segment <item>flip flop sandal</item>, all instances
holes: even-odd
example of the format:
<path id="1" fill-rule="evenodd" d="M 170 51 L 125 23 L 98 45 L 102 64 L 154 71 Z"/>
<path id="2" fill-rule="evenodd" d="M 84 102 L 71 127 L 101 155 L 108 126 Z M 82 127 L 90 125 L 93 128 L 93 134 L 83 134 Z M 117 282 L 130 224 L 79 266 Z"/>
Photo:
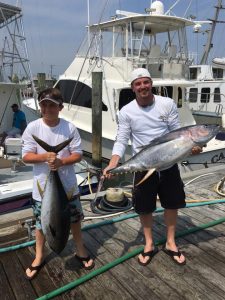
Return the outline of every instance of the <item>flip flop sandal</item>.
<path id="1" fill-rule="evenodd" d="M 82 267 L 83 268 L 86 270 L 90 270 L 94 268 L 95 264 L 94 260 L 93 263 L 89 266 L 85 266 L 84 262 L 88 262 L 91 258 L 89 255 L 86 257 L 81 257 L 76 254 L 75 253 L 75 258 L 78 260 Z"/>
<path id="2" fill-rule="evenodd" d="M 45 264 L 45 261 L 43 261 L 40 265 L 36 266 L 34 266 L 30 265 L 28 268 L 31 272 L 33 271 L 37 271 L 31 276 L 27 276 L 29 275 L 25 274 L 25 278 L 28 280 L 31 280 L 35 278 L 41 269 Z"/>
<path id="3" fill-rule="evenodd" d="M 170 258 L 171 256 L 172 261 L 176 263 L 177 264 L 182 266 L 186 264 L 186 260 L 183 261 L 185 262 L 181 262 L 181 263 L 177 261 L 174 257 L 176 256 L 180 257 L 182 254 L 182 252 L 178 250 L 177 252 L 175 251 L 170 250 L 166 249 L 165 245 L 163 249 L 162 249 L 166 255 L 167 254 Z"/>
<path id="4" fill-rule="evenodd" d="M 141 254 L 144 257 L 149 257 L 149 259 L 145 262 L 141 262 L 139 258 L 138 257 L 138 262 L 141 266 L 145 266 L 149 264 L 152 260 L 152 259 L 158 252 L 158 247 L 156 247 L 152 250 L 147 252 L 142 251 Z"/>

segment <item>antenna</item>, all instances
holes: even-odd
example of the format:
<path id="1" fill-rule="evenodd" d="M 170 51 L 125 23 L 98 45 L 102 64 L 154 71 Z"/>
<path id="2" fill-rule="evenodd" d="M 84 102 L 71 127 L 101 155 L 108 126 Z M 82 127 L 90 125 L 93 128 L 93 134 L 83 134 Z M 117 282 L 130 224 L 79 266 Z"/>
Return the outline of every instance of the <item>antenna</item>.
<path id="1" fill-rule="evenodd" d="M 224 9 L 224 7 L 222 5 L 222 0 L 218 0 L 218 5 L 214 7 L 216 8 L 214 19 L 210 20 L 211 22 L 212 20 L 212 27 L 209 33 L 206 45 L 204 51 L 204 52 L 201 59 L 200 64 L 206 64 L 206 63 L 208 59 L 209 53 L 212 46 L 212 40 L 214 33 L 216 25 L 216 23 L 225 23 L 224 21 L 218 21 L 218 18 L 220 9 Z"/>
<path id="2" fill-rule="evenodd" d="M 90 49 L 90 5 L 89 0 L 87 0 L 87 7 L 88 21 L 88 49 Z M 89 58 L 90 56 L 90 50 L 89 52 Z"/>

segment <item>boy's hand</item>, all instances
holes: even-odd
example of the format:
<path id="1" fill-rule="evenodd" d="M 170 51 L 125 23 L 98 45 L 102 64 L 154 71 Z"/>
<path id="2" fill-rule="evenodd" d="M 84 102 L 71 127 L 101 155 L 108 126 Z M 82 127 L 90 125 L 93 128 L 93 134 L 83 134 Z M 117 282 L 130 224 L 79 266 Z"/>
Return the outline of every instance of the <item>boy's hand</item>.
<path id="1" fill-rule="evenodd" d="M 62 162 L 61 159 L 57 158 L 57 154 L 53 152 L 47 152 L 46 155 L 46 160 L 48 164 L 50 169 L 54 171 L 55 171 L 60 167 L 62 166 Z"/>

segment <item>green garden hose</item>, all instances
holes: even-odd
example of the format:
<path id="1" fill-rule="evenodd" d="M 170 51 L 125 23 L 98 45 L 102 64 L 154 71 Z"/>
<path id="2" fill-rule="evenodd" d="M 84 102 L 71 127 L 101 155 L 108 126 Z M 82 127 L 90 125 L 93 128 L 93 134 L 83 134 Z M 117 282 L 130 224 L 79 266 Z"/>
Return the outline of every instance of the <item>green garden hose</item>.
<path id="1" fill-rule="evenodd" d="M 82 231 L 85 231 L 90 229 L 99 227 L 105 225 L 107 225 L 122 221 L 128 219 L 133 218 L 138 216 L 138 214 L 134 213 L 133 213 L 107 220 L 104 220 L 100 222 L 92 224 L 87 225 L 82 228 Z M 3 248 L 0 248 L 0 253 L 2 253 L 16 250 L 30 246 L 34 245 L 35 244 L 35 240 L 31 241 L 30 241 L 20 244 L 11 246 Z M 195 203 L 187 204 L 186 207 L 187 208 L 199 206 L 210 205 L 212 204 L 225 203 L 225 199 L 214 199 L 216 200 L 207 201 L 199 203 Z M 154 212 L 157 213 L 162 212 L 165 210 L 163 208 L 159 208 Z"/>

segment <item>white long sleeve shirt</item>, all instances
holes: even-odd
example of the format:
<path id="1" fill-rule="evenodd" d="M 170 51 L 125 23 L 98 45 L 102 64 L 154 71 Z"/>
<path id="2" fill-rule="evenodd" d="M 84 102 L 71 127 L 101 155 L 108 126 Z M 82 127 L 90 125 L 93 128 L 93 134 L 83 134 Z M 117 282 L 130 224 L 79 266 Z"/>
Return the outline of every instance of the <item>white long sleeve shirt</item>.
<path id="1" fill-rule="evenodd" d="M 118 118 L 119 122 L 117 133 L 116 141 L 115 141 L 112 153 L 120 156 L 121 157 L 123 156 L 125 151 L 128 144 L 129 139 L 131 140 L 132 148 L 133 155 L 140 151 L 139 147 L 147 145 L 154 139 L 180 127 L 177 107 L 173 99 L 156 95 L 154 95 L 154 102 L 151 106 L 143 107 L 139 106 L 136 99 L 132 101 L 126 105 L 120 110 Z"/>

